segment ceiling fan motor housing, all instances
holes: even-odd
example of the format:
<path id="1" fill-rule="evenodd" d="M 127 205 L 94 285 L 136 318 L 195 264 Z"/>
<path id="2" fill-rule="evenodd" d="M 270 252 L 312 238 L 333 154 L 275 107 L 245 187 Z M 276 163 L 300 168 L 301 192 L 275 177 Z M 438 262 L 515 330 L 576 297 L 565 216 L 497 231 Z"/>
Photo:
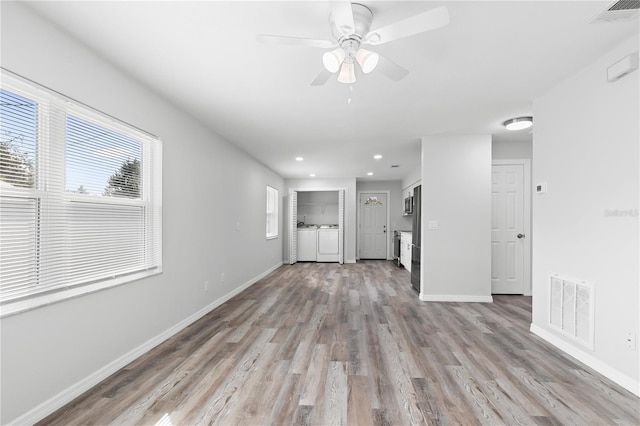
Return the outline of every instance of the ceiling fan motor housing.
<path id="1" fill-rule="evenodd" d="M 352 3 L 353 20 L 355 28 L 352 29 L 338 28 L 335 22 L 333 14 L 330 15 L 329 19 L 333 36 L 341 46 L 343 40 L 352 38 L 358 40 L 359 43 L 370 30 L 373 18 L 373 13 L 369 8 L 361 4 L 356 3 Z"/>

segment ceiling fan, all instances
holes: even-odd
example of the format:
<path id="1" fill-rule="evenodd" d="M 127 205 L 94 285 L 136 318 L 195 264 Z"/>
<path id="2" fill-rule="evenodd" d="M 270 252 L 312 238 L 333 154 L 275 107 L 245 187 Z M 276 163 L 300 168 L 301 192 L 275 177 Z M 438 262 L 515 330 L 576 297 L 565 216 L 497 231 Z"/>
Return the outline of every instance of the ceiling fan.
<path id="1" fill-rule="evenodd" d="M 355 65 L 356 61 L 363 72 L 367 74 L 377 69 L 394 81 L 399 81 L 410 72 L 396 63 L 375 52 L 361 47 L 379 45 L 445 26 L 450 22 L 447 7 L 439 7 L 371 31 L 370 29 L 374 14 L 367 6 L 347 1 L 330 1 L 331 11 L 329 20 L 334 41 L 274 35 L 258 35 L 258 40 L 264 43 L 307 46 L 333 50 L 324 52 L 322 59 L 324 67 L 310 84 L 316 86 L 325 84 L 333 74 L 338 73 L 337 81 L 348 84 L 356 82 Z"/>

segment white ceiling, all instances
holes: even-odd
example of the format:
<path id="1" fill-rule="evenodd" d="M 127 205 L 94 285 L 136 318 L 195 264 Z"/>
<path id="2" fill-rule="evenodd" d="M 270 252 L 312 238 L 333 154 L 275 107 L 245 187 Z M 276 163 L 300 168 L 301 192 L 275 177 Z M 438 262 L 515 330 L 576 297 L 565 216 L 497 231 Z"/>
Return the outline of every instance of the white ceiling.
<path id="1" fill-rule="evenodd" d="M 257 33 L 331 39 L 328 17 L 331 10 L 327 1 L 257 1 L 32 2 L 28 4 L 38 13 L 60 26 L 99 54 L 204 123 L 285 178 L 334 177 L 365 179 L 402 179 L 420 164 L 420 137 L 440 133 L 491 133 L 498 140 L 531 140 L 531 132 L 508 133 L 500 127 L 504 119 L 533 113 L 531 101 L 599 56 L 623 39 L 638 33 L 638 21 L 591 24 L 587 22 L 611 1 L 472 1 L 363 1 L 374 13 L 372 29 L 445 4 L 449 11 L 450 23 L 447 27 L 375 47 L 377 51 L 411 71 L 408 77 L 395 83 L 379 73 L 359 74 L 351 94 L 348 86 L 333 79 L 320 88 L 308 85 L 322 68 L 322 49 L 304 47 L 260 44 L 256 40 Z M 383 154 L 383 160 L 373 160 L 373 154 Z M 295 156 L 304 156 L 304 162 L 295 162 Z"/>

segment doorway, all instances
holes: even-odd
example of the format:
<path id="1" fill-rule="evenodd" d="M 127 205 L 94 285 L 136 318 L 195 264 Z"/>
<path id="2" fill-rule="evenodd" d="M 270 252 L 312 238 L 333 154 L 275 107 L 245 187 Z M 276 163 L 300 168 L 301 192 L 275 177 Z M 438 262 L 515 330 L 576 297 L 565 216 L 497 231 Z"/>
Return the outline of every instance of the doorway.
<path id="1" fill-rule="evenodd" d="M 530 256 L 531 248 L 530 203 L 530 160 L 494 160 L 492 166 L 492 199 L 491 252 L 492 261 L 491 270 L 492 294 L 531 294 L 531 260 Z"/>
<path id="2" fill-rule="evenodd" d="M 344 263 L 345 201 L 345 189 L 330 190 L 332 189 L 305 190 L 289 189 L 288 214 L 288 242 L 289 264 L 294 264 L 298 262 L 298 236 L 299 226 L 314 226 L 313 230 L 317 230 L 315 242 L 311 242 L 316 248 L 316 261 L 325 261 Z M 319 260 L 318 255 L 325 256 Z M 311 199 L 307 198 L 304 194 L 309 195 Z M 299 212 L 299 206 L 304 208 Z M 320 239 L 320 246 L 317 244 Z"/>
<path id="3" fill-rule="evenodd" d="M 388 224 L 388 206 L 389 193 L 381 191 L 379 192 L 359 192 L 359 218 L 358 237 L 359 259 L 387 259 L 389 243 Z"/>

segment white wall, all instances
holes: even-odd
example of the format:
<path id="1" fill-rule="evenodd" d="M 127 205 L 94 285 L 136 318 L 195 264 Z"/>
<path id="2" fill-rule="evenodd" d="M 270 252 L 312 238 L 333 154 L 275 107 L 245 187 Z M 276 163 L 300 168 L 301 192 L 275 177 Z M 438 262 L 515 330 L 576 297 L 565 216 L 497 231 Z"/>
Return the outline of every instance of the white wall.
<path id="1" fill-rule="evenodd" d="M 411 231 L 412 227 L 412 221 L 411 216 L 403 216 L 404 201 L 402 198 L 402 181 L 358 181 L 356 184 L 356 189 L 358 193 L 363 192 L 389 192 L 389 221 L 387 259 L 393 259 L 393 231 L 398 230 Z M 358 221 L 361 219 L 358 216 Z"/>
<path id="2" fill-rule="evenodd" d="M 491 181 L 491 135 L 440 135 L 422 137 L 422 214 L 421 299 L 437 301 L 491 301 Z M 428 221 L 438 220 L 439 230 L 428 230 Z"/>
<path id="3" fill-rule="evenodd" d="M 535 125 L 533 157 L 533 183 L 548 182 L 548 193 L 533 195 L 533 331 L 562 346 L 572 354 L 639 394 L 639 359 L 637 345 L 635 351 L 625 349 L 625 332 L 639 333 L 640 316 L 639 301 L 639 159 L 639 86 L 640 72 L 636 72 L 614 83 L 606 82 L 606 68 L 628 54 L 639 51 L 637 36 L 614 48 L 605 56 L 559 84 L 547 93 L 534 101 Z M 585 349 L 560 335 L 547 325 L 549 296 L 548 277 L 551 272 L 564 274 L 593 283 L 595 287 L 595 352 Z M 634 211 L 629 216 L 607 216 L 607 210 Z"/>
<path id="4" fill-rule="evenodd" d="M 345 215 L 344 246 L 344 263 L 355 263 L 356 259 L 356 209 L 357 205 L 356 196 L 356 182 L 355 178 L 349 179 L 326 179 L 318 178 L 316 179 L 287 179 L 285 183 L 286 185 L 286 197 L 284 203 L 285 216 L 284 214 L 285 224 L 288 224 L 288 193 L 289 189 L 305 191 L 317 191 L 345 189 Z M 286 263 L 289 260 L 288 251 L 288 225 L 284 227 L 284 257 Z"/>
<path id="5" fill-rule="evenodd" d="M 402 189 L 403 189 L 407 188 L 420 181 L 422 176 L 422 167 L 417 167 L 417 168 L 411 171 L 402 181 Z"/>
<path id="6" fill-rule="evenodd" d="M 325 224 L 338 224 L 339 220 L 339 195 L 338 191 L 310 191 L 308 192 L 302 191 L 298 193 L 297 207 L 298 206 L 297 218 L 299 222 L 303 221 L 307 224 L 314 224 L 318 225 Z"/>
<path id="7" fill-rule="evenodd" d="M 532 159 L 532 141 L 508 140 L 492 140 L 492 159 Z"/>
<path id="8" fill-rule="evenodd" d="M 99 371 L 105 373 L 116 362 L 183 321 L 211 307 L 219 300 L 282 262 L 282 238 L 265 240 L 265 188 L 267 184 L 279 189 L 281 198 L 285 192 L 283 179 L 156 95 L 119 71 L 74 40 L 31 13 L 22 3 L 2 2 L 1 45 L 3 67 L 159 136 L 163 141 L 163 274 L 153 277 L 1 319 L 1 423 L 6 424 L 42 404 L 40 411 L 53 408 L 79 383 L 89 384 Z M 202 286 L 206 279 L 210 284 L 206 293 Z M 221 284 L 220 277 L 224 271 L 226 280 Z"/>

